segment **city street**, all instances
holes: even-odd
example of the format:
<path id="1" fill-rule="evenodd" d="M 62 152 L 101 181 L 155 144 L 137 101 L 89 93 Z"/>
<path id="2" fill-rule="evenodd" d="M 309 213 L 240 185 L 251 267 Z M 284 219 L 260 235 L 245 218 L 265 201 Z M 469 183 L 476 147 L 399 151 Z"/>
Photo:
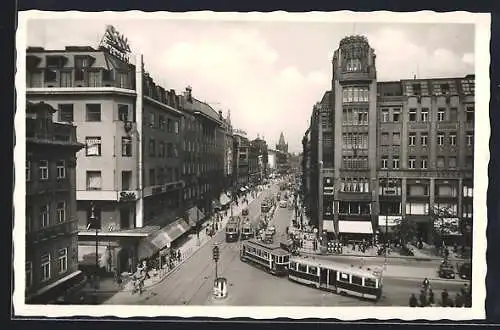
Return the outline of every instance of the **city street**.
<path id="1" fill-rule="evenodd" d="M 226 243 L 223 230 L 215 236 L 212 242 L 220 245 L 220 259 L 218 269 L 219 276 L 227 277 L 229 286 L 227 299 L 215 301 L 212 297 L 213 282 L 215 277 L 215 265 L 212 259 L 212 244 L 208 243 L 201 247 L 194 255 L 171 274 L 163 281 L 149 288 L 141 295 L 133 295 L 129 292 L 120 292 L 105 302 L 105 304 L 188 305 L 243 305 L 296 306 L 367 306 L 374 305 L 389 306 L 399 305 L 406 306 L 411 293 L 419 294 L 421 279 L 389 278 L 384 278 L 384 291 L 382 299 L 378 302 L 364 301 L 356 298 L 340 296 L 333 293 L 320 291 L 316 289 L 290 282 L 287 278 L 279 278 L 271 275 L 254 266 L 240 261 L 239 256 L 239 242 L 231 243 Z M 272 223 L 276 228 L 275 243 L 286 238 L 286 227 L 289 225 L 293 210 L 277 207 Z M 447 289 L 453 298 L 463 284 L 455 281 L 433 281 L 432 286 L 438 299 L 442 289 Z M 262 199 L 279 190 L 276 185 L 272 185 L 270 190 L 264 192 L 254 201 L 249 206 L 250 218 L 256 223 L 260 214 L 260 203 Z M 343 257 L 317 257 L 332 259 L 346 263 L 358 261 Z M 436 267 L 432 264 L 422 263 L 422 267 Z"/>

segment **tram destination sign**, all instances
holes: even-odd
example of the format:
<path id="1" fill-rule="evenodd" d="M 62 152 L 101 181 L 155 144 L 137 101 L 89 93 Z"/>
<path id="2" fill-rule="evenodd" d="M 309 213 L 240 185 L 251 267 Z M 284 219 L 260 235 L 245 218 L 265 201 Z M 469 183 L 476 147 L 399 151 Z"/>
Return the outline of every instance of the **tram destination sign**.
<path id="1" fill-rule="evenodd" d="M 100 44 L 100 47 L 105 49 L 109 51 L 113 55 L 117 57 L 123 61 L 129 64 L 129 58 L 131 51 L 127 38 L 123 35 L 118 32 L 114 26 L 108 25 L 105 32 Z"/>

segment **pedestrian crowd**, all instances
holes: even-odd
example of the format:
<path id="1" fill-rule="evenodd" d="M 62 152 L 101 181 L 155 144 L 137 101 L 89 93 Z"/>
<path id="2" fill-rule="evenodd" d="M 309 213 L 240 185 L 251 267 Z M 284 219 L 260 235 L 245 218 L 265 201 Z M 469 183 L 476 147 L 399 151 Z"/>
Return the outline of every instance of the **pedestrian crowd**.
<path id="1" fill-rule="evenodd" d="M 446 288 L 441 291 L 441 298 L 438 302 L 433 291 L 427 279 L 426 278 L 418 296 L 414 293 L 412 293 L 409 299 L 409 307 L 434 307 L 438 306 L 443 307 L 471 307 L 472 303 L 472 299 L 471 288 L 467 283 L 461 288 L 460 292 L 457 292 L 453 298 L 450 294 Z"/>

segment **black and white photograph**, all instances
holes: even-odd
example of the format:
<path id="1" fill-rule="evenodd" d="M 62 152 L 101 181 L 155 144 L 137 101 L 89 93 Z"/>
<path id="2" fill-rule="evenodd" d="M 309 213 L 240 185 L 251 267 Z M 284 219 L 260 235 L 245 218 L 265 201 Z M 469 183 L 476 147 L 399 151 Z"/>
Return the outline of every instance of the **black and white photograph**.
<path id="1" fill-rule="evenodd" d="M 190 12 L 184 13 L 101 12 L 97 13 L 20 11 L 16 42 L 17 51 L 15 139 L 14 310 L 17 316 L 190 316 L 272 318 L 402 319 L 461 320 L 484 318 L 486 259 L 486 192 L 488 185 L 490 14 L 417 12 L 251 13 Z"/>

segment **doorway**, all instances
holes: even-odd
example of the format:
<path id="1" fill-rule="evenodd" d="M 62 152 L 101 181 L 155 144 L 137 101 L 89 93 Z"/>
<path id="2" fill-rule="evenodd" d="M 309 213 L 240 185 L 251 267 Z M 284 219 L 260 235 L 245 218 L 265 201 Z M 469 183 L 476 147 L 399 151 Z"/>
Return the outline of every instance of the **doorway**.
<path id="1" fill-rule="evenodd" d="M 128 207 L 123 207 L 121 208 L 120 209 L 120 229 L 129 229 L 130 227 L 130 208 Z"/>
<path id="2" fill-rule="evenodd" d="M 328 269 L 322 268 L 320 268 L 320 276 L 319 281 L 320 287 L 326 287 L 328 274 Z"/>
<path id="3" fill-rule="evenodd" d="M 130 270 L 130 256 L 129 251 L 125 248 L 123 248 L 119 251 L 118 256 L 118 268 L 120 273 L 127 272 L 131 271 Z"/>

